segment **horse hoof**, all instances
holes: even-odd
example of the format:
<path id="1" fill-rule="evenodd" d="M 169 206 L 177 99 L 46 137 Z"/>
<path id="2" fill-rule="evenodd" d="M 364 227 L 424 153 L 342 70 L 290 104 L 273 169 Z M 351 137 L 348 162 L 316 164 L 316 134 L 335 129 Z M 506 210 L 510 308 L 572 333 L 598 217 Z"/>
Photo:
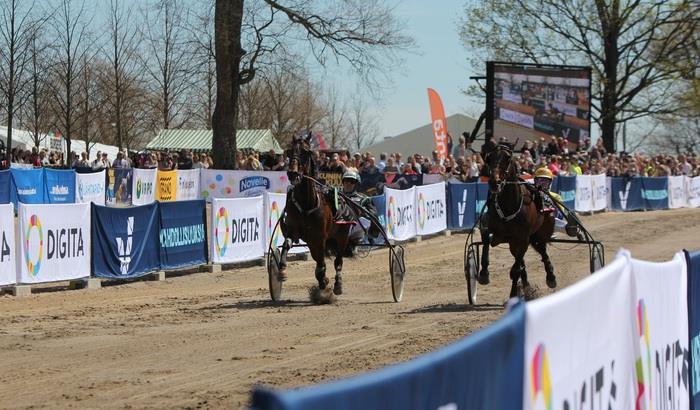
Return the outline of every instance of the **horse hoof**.
<path id="1" fill-rule="evenodd" d="M 553 279 L 547 279 L 546 282 L 547 286 L 551 289 L 553 289 L 557 287 L 557 283 L 556 278 L 551 278 Z"/>
<path id="2" fill-rule="evenodd" d="M 323 290 L 324 288 L 325 290 L 329 283 L 329 279 L 326 277 L 327 278 L 323 278 L 323 280 L 319 281 L 319 289 Z"/>
<path id="3" fill-rule="evenodd" d="M 339 284 L 337 281 L 334 285 L 333 292 L 336 295 L 342 295 L 343 291 L 342 288 L 342 284 Z"/>
<path id="4" fill-rule="evenodd" d="M 490 278 L 488 273 L 485 273 L 483 272 L 479 274 L 477 279 L 479 284 L 484 285 L 488 285 L 490 282 Z"/>

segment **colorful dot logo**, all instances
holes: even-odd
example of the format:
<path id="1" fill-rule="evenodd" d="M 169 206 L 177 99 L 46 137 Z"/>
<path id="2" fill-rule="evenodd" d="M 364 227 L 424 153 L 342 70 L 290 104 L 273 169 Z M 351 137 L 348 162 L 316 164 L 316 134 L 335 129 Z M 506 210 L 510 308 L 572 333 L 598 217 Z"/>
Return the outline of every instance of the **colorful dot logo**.
<path id="1" fill-rule="evenodd" d="M 273 246 L 277 246 L 281 233 L 281 225 L 277 224 L 277 222 L 280 218 L 281 214 L 279 205 L 278 205 L 277 201 L 272 201 L 270 208 L 268 222 L 268 235 L 272 238 L 272 242 Z M 273 233 L 273 231 L 276 224 L 276 228 Z"/>
<path id="2" fill-rule="evenodd" d="M 396 232 L 398 220 L 398 216 L 396 206 L 396 202 L 395 197 L 389 196 L 387 207 L 387 226 L 389 230 L 392 235 L 396 235 Z"/>
<path id="3" fill-rule="evenodd" d="M 223 257 L 226 253 L 227 246 L 230 236 L 230 231 L 228 214 L 227 210 L 222 206 L 218 211 L 216 215 L 215 227 L 214 236 L 215 250 L 219 257 Z M 223 241 L 219 241 L 220 222 L 223 218 L 224 224 L 223 237 Z"/>
<path id="4" fill-rule="evenodd" d="M 424 226 L 427 218 L 427 210 L 425 204 L 425 199 L 422 192 L 421 194 L 420 192 L 418 199 L 417 211 L 418 213 L 418 223 L 421 230 Z"/>
<path id="5" fill-rule="evenodd" d="M 137 180 L 136 189 L 136 197 L 138 200 L 141 196 L 142 190 L 142 183 L 140 179 Z"/>
<path id="6" fill-rule="evenodd" d="M 643 340 L 646 346 L 647 360 L 647 368 L 648 380 L 645 380 L 644 373 L 644 367 L 642 357 L 638 357 L 636 361 L 635 366 L 638 388 L 638 392 L 636 400 L 636 408 L 641 408 L 642 400 L 645 390 L 645 386 L 651 386 L 652 367 L 651 357 L 649 325 L 648 320 L 647 311 L 644 300 L 640 299 L 637 306 L 637 326 L 639 333 L 639 338 Z M 649 388 L 649 398 L 651 398 L 652 390 Z"/>
<path id="7" fill-rule="evenodd" d="M 531 392 L 533 407 L 536 403 L 541 392 L 545 407 L 548 410 L 552 410 L 551 387 L 551 381 L 547 354 L 544 344 L 539 344 L 534 354 L 531 365 Z"/>
<path id="8" fill-rule="evenodd" d="M 25 242 L 24 246 L 25 250 L 25 259 L 28 271 L 33 276 L 37 276 L 40 270 L 43 252 L 43 231 L 41 222 L 37 215 L 31 215 L 28 226 L 25 233 Z M 30 243 L 31 233 L 34 228 L 36 228 L 38 233 L 38 239 L 39 243 L 36 261 L 31 261 L 30 250 Z"/>

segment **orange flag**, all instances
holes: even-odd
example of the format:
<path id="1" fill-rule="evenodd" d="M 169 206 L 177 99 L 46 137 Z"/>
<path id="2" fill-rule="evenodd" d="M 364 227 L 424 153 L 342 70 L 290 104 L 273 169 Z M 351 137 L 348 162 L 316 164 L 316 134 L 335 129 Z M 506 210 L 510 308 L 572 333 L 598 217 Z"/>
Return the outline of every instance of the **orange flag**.
<path id="1" fill-rule="evenodd" d="M 440 159 L 445 159 L 448 155 L 447 134 L 447 123 L 442 102 L 439 95 L 435 90 L 428 88 L 428 93 L 434 137 L 436 150 Z"/>

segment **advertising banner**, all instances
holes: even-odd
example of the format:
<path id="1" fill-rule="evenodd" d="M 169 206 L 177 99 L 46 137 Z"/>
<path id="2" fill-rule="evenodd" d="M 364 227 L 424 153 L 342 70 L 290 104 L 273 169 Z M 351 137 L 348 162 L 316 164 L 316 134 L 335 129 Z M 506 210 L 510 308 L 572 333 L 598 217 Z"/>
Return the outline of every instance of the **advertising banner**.
<path id="1" fill-rule="evenodd" d="M 156 197 L 157 201 L 175 201 L 177 197 L 177 170 L 167 171 L 157 170 Z"/>
<path id="2" fill-rule="evenodd" d="M 611 209 L 621 211 L 631 211 L 643 209 L 644 205 L 641 195 L 641 178 L 612 177 L 610 178 L 611 200 Z"/>
<path id="3" fill-rule="evenodd" d="M 387 234 L 390 239 L 404 241 L 416 236 L 416 226 L 414 206 L 415 202 L 415 186 L 409 189 L 403 190 L 396 190 L 388 188 L 385 189 L 386 205 L 386 212 L 385 217 L 387 225 Z"/>
<path id="4" fill-rule="evenodd" d="M 264 230 L 265 226 L 263 196 L 250 198 L 218 199 L 212 199 L 211 222 L 212 235 L 210 252 L 213 263 L 227 263 L 251 260 L 262 257 L 266 249 L 264 242 Z"/>
<path id="5" fill-rule="evenodd" d="M 214 198 L 231 198 L 252 197 L 261 195 L 265 192 L 278 193 L 286 193 L 289 182 L 285 171 L 231 171 L 202 169 L 200 172 L 200 198 L 210 201 Z"/>
<path id="6" fill-rule="evenodd" d="M 635 306 L 636 312 L 637 338 L 641 355 L 636 361 L 637 376 L 636 381 L 643 396 L 637 404 L 637 408 L 644 409 L 685 409 L 689 408 L 689 399 L 688 360 L 689 356 L 687 283 L 686 262 L 683 252 L 678 252 L 671 261 L 659 263 L 631 259 L 631 267 L 636 287 L 636 297 Z"/>
<path id="7" fill-rule="evenodd" d="M 386 232 L 386 207 L 385 194 L 370 197 L 374 205 L 377 212 L 377 217 L 382 227 Z M 385 239 L 383 235 L 381 235 L 376 238 L 373 241 L 374 244 L 385 244 Z"/>
<path id="8" fill-rule="evenodd" d="M 165 202 L 159 204 L 160 226 L 159 238 L 160 250 L 160 261 L 161 269 L 173 269 L 207 263 L 208 259 L 208 252 L 206 225 L 206 202 L 202 200 L 187 200 L 189 201 Z"/>
<path id="9" fill-rule="evenodd" d="M 682 175 L 680 176 L 668 176 L 668 208 L 673 209 L 687 206 L 687 196 L 686 177 Z"/>
<path id="10" fill-rule="evenodd" d="M 14 209 L 12 204 L 0 204 L 0 286 L 16 283 L 16 267 L 15 260 L 16 250 L 15 246 Z"/>
<path id="11" fill-rule="evenodd" d="M 0 204 L 6 204 L 11 202 L 11 197 L 10 192 L 12 183 L 11 182 L 12 177 L 11 172 L 8 168 L 8 170 L 0 170 Z"/>
<path id="12" fill-rule="evenodd" d="M 111 208 L 92 205 L 92 232 L 93 248 L 92 261 L 93 275 L 97 277 L 110 278 L 134 278 L 160 269 L 159 256 L 159 233 L 158 202 L 147 205 L 125 208 Z"/>
<path id="13" fill-rule="evenodd" d="M 56 170 L 47 168 L 45 171 L 45 195 L 46 203 L 53 204 L 58 204 L 75 203 L 76 184 L 76 172 L 73 170 Z"/>
<path id="14" fill-rule="evenodd" d="M 576 193 L 575 210 L 578 212 L 588 212 L 593 210 L 593 202 L 592 179 L 590 175 L 575 175 L 576 181 L 575 185 L 576 189 Z"/>
<path id="15" fill-rule="evenodd" d="M 482 211 L 486 206 L 488 198 L 488 183 L 477 183 L 477 198 L 475 208 L 475 218 L 478 218 Z"/>
<path id="16" fill-rule="evenodd" d="M 645 210 L 646 209 L 667 209 L 669 204 L 668 189 L 668 177 L 641 177 L 641 195 Z"/>
<path id="17" fill-rule="evenodd" d="M 443 105 L 439 95 L 433 88 L 428 88 L 429 103 L 431 115 L 431 119 L 434 136 L 435 151 L 437 151 L 439 160 L 444 160 L 448 155 L 448 143 L 447 136 L 448 128 Z"/>
<path id="18" fill-rule="evenodd" d="M 576 284 L 526 304 L 523 409 L 633 409 L 636 393 L 633 389 L 635 362 L 639 354 L 634 308 L 634 287 L 627 257 L 618 256 L 612 263 Z"/>
<path id="19" fill-rule="evenodd" d="M 695 410 L 700 409 L 700 249 L 693 252 L 686 251 L 686 259 L 688 267 L 688 273 L 687 277 L 688 285 L 688 292 L 687 297 L 688 305 L 689 327 L 689 364 L 690 375 L 689 379 L 690 383 L 690 408 Z"/>
<path id="20" fill-rule="evenodd" d="M 34 169 L 21 169 L 11 168 L 12 184 L 10 193 L 11 200 L 17 209 L 17 201 L 27 204 L 41 204 L 45 203 L 44 176 L 44 168 Z"/>
<path id="21" fill-rule="evenodd" d="M 607 203 L 607 183 L 605 174 L 598 175 L 591 175 L 590 180 L 592 197 L 591 204 L 591 211 L 601 211 L 606 209 Z"/>
<path id="22" fill-rule="evenodd" d="M 274 239 L 274 246 L 281 246 L 284 239 L 282 232 L 281 226 L 277 225 L 277 221 L 283 216 L 286 203 L 286 194 L 267 193 L 264 195 L 265 201 L 265 211 L 264 213 L 267 218 L 265 225 L 263 242 L 264 246 L 264 252 L 267 252 L 270 244 L 270 238 Z M 289 250 L 289 254 L 308 252 L 308 247 L 302 246 L 295 246 Z M 304 242 L 300 240 L 300 244 L 304 244 Z"/>
<path id="23" fill-rule="evenodd" d="M 693 178 L 689 178 L 688 185 L 688 207 L 700 207 L 700 177 L 695 177 Z"/>
<path id="24" fill-rule="evenodd" d="M 577 189 L 576 185 L 577 177 L 575 176 L 557 176 L 554 180 L 552 186 L 552 190 L 560 195 L 563 203 L 568 209 L 572 210 L 576 209 Z"/>
<path id="25" fill-rule="evenodd" d="M 342 186 L 342 172 L 319 171 L 318 174 L 318 180 L 326 184 L 327 185 L 339 188 L 343 187 Z"/>
<path id="26" fill-rule="evenodd" d="M 131 205 L 132 183 L 133 169 L 118 168 L 118 169 L 111 168 L 107 170 L 106 193 L 106 205 L 122 207 Z"/>
<path id="27" fill-rule="evenodd" d="M 259 409 L 294 410 L 318 410 L 332 408 L 378 410 L 430 409 L 445 410 L 476 409 L 501 410 L 519 410 L 523 408 L 522 397 L 523 386 L 521 377 L 516 376 L 523 373 L 524 316 L 521 303 L 496 322 L 480 331 L 455 343 L 407 362 L 343 380 L 303 388 L 284 391 L 273 391 L 258 387 L 253 393 L 252 408 Z M 342 406 L 333 406 L 328 403 L 342 403 Z"/>
<path id="28" fill-rule="evenodd" d="M 20 204 L 18 215 L 19 219 L 20 239 L 19 283 L 35 283 L 60 281 L 80 278 L 90 276 L 91 239 L 90 234 L 90 205 L 85 204 L 38 205 Z"/>
<path id="29" fill-rule="evenodd" d="M 415 199 L 416 197 L 415 207 L 416 233 L 419 235 L 426 235 L 431 234 L 445 230 L 447 226 L 447 215 L 445 183 L 441 182 L 435 184 L 419 186 L 415 188 Z"/>
<path id="30" fill-rule="evenodd" d="M 448 183 L 450 205 L 448 208 L 448 227 L 452 230 L 459 230 L 472 229 L 476 218 L 476 208 L 474 204 L 476 201 L 477 183 Z"/>
<path id="31" fill-rule="evenodd" d="M 104 170 L 93 173 L 75 173 L 76 183 L 76 195 L 75 199 L 76 203 L 94 203 L 101 206 L 105 205 L 106 188 L 105 181 L 106 175 Z"/>
<path id="32" fill-rule="evenodd" d="M 137 206 L 149 204 L 155 201 L 156 197 L 155 193 L 156 189 L 157 175 L 157 169 L 133 169 L 132 200 L 132 204 Z"/>
<path id="33" fill-rule="evenodd" d="M 176 200 L 194 200 L 199 199 L 200 185 L 200 169 L 193 169 L 191 170 L 177 170 L 177 179 Z"/>

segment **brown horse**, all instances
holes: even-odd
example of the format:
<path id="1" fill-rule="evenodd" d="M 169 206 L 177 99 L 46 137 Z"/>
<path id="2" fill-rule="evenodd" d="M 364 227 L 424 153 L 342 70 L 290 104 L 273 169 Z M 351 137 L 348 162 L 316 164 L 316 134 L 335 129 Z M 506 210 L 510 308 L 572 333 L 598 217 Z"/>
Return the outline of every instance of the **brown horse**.
<path id="1" fill-rule="evenodd" d="M 316 264 L 315 273 L 319 289 L 323 290 L 328 286 L 329 280 L 326 274 L 325 256 L 328 250 L 335 254 L 334 266 L 336 271 L 333 293 L 337 295 L 342 294 L 342 278 L 343 256 L 348 245 L 348 235 L 351 225 L 334 223 L 332 207 L 328 195 L 320 191 L 320 186 L 316 180 L 316 167 L 307 140 L 301 139 L 295 139 L 292 144 L 292 148 L 286 152 L 289 160 L 288 176 L 293 188 L 288 194 L 283 218 L 281 225 L 285 240 L 282 247 L 280 265 L 280 280 L 286 280 L 287 254 L 293 243 L 298 243 L 300 239 L 306 243 Z"/>
<path id="2" fill-rule="evenodd" d="M 554 213 L 539 213 L 535 201 L 535 188 L 518 178 L 518 169 L 509 147 L 499 146 L 496 150 L 488 155 L 486 159 L 490 168 L 488 208 L 488 230 L 491 235 L 489 241 L 492 247 L 502 243 L 508 243 L 510 251 L 515 260 L 510 272 L 512 283 L 510 297 L 517 297 L 517 286 L 519 278 L 525 291 L 529 286 L 524 260 L 529 244 L 540 254 L 546 271 L 546 282 L 549 289 L 557 286 L 556 277 L 546 248 L 554 230 Z M 487 264 L 479 275 L 479 282 L 483 284 L 489 283 Z M 488 249 L 489 243 L 484 243 L 484 248 Z"/>

